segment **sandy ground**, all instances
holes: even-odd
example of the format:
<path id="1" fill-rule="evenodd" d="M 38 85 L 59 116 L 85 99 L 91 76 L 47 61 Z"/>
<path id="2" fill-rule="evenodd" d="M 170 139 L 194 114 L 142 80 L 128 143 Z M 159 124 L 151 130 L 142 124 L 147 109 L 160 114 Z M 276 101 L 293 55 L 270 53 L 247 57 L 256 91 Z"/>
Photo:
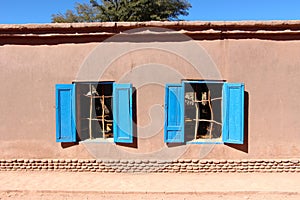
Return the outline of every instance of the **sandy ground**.
<path id="1" fill-rule="evenodd" d="M 35 171 L 31 172 L 6 172 L 2 171 L 0 174 L 0 199 L 56 199 L 61 200 L 78 199 L 117 199 L 163 199 L 182 199 L 189 200 L 200 199 L 210 200 L 229 199 L 233 200 L 242 199 L 256 200 L 265 199 L 275 199 L 300 200 L 300 173 L 236 173 L 232 174 L 228 173 L 204 174 L 173 174 L 169 173 L 163 174 L 149 174 L 85 173 Z"/>
<path id="2" fill-rule="evenodd" d="M 275 194 L 265 193 L 235 193 L 213 194 L 206 193 L 196 194 L 163 194 L 159 193 L 145 194 L 106 194 L 94 192 L 77 193 L 55 192 L 44 192 L 33 191 L 29 192 L 4 192 L 0 194 L 0 199 L 20 199 L 41 200 L 39 199 L 48 200 L 92 200 L 103 199 L 118 200 L 122 199 L 139 200 L 221 200 L 225 199 L 232 200 L 300 200 L 300 194 L 280 193 Z"/>

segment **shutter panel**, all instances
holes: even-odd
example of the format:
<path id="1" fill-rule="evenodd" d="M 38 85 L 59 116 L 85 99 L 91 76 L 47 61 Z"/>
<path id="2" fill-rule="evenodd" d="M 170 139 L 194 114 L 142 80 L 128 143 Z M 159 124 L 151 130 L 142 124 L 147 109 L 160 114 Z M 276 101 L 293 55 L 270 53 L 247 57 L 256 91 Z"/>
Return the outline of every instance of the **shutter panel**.
<path id="1" fill-rule="evenodd" d="M 113 126 L 114 142 L 127 143 L 131 143 L 133 142 L 133 138 L 132 105 L 132 85 L 130 84 L 120 84 L 114 83 L 113 86 Z"/>
<path id="2" fill-rule="evenodd" d="M 223 138 L 223 142 L 227 143 L 242 144 L 243 144 L 244 136 L 244 84 L 242 83 L 224 83 L 223 88 L 223 113 L 222 111 L 223 119 L 223 127 L 222 132 Z"/>
<path id="3" fill-rule="evenodd" d="M 75 85 L 71 84 L 57 84 L 56 87 L 56 142 L 76 142 L 76 124 L 75 103 Z"/>
<path id="4" fill-rule="evenodd" d="M 180 143 L 184 142 L 184 85 L 183 83 L 181 84 L 168 84 L 166 85 L 165 102 L 165 116 L 164 141 L 167 143 Z"/>

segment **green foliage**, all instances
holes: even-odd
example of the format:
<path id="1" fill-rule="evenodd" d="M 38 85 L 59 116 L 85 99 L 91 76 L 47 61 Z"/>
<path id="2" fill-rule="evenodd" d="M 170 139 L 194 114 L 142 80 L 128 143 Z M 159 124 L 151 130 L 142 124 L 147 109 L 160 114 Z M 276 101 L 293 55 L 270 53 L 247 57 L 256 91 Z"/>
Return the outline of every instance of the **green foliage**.
<path id="1" fill-rule="evenodd" d="M 77 3 L 75 7 L 75 12 L 71 10 L 67 10 L 65 14 L 60 14 L 62 13 L 52 15 L 52 22 L 64 23 L 79 22 L 96 22 L 119 21 L 149 21 L 153 20 L 158 21 L 175 20 L 179 20 L 179 16 L 183 15 L 184 16 L 188 15 L 188 10 L 192 5 L 186 0 L 101 0 L 99 4 L 97 0 L 90 0 L 90 4 L 83 4 Z"/>

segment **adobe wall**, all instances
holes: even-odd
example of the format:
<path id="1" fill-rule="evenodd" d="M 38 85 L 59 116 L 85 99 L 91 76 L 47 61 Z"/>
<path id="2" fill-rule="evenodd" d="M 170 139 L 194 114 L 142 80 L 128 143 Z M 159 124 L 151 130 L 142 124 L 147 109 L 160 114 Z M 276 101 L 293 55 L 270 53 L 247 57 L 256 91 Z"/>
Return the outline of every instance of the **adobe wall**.
<path id="1" fill-rule="evenodd" d="M 63 39 L 52 38 L 57 42 L 51 43 L 49 37 L 44 45 L 42 41 L 33 40 L 32 44 L 23 44 L 19 38 L 10 38 L 11 43 L 3 44 L 0 48 L 1 83 L 0 92 L 2 96 L 0 103 L 0 145 L 1 159 L 25 158 L 48 159 L 65 158 L 74 159 L 158 159 L 170 160 L 179 158 L 194 159 L 274 159 L 299 157 L 300 153 L 300 130 L 299 109 L 300 85 L 298 79 L 300 75 L 299 64 L 300 40 L 291 36 L 287 39 L 253 37 L 245 38 L 241 37 L 217 38 L 209 38 L 209 35 L 201 39 L 199 35 L 194 35 L 191 40 L 161 41 L 150 41 L 144 42 L 143 35 L 139 42 L 129 40 L 104 42 L 105 48 L 97 41 L 76 40 L 72 42 L 65 43 Z M 230 82 L 245 82 L 245 143 L 241 145 L 217 144 L 192 144 L 168 146 L 163 141 L 164 100 L 165 90 L 162 83 L 169 82 L 178 82 L 182 79 L 218 79 Z M 55 142 L 55 84 L 83 80 L 113 80 L 117 82 L 131 82 L 136 89 L 137 139 L 133 146 L 108 143 L 93 143 L 63 144 Z M 185 59 L 168 49 L 174 47 L 182 49 L 191 60 Z M 110 63 L 104 74 L 98 74 L 97 69 L 103 68 L 100 63 Z M 205 72 L 200 70 L 206 70 L 206 65 L 214 70 Z M 200 48 L 196 50 L 187 45 L 180 45 L 192 42 L 191 47 Z M 195 63 L 203 66 L 194 67 Z M 114 62 L 109 62 L 112 57 Z M 161 67 L 162 71 L 157 70 Z"/>

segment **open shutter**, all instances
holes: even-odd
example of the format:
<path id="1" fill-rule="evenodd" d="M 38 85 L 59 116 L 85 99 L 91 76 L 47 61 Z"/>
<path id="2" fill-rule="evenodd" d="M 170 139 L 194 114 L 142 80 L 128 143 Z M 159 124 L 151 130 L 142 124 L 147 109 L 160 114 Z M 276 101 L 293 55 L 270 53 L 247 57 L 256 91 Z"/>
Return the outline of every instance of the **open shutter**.
<path id="1" fill-rule="evenodd" d="M 240 83 L 224 83 L 223 88 L 223 113 L 222 111 L 223 119 L 223 127 L 222 132 L 223 138 L 223 142 L 227 143 L 242 144 L 243 144 L 244 138 L 244 84 Z"/>
<path id="2" fill-rule="evenodd" d="M 75 85 L 71 84 L 57 84 L 56 87 L 56 142 L 76 142 L 76 125 L 75 104 Z"/>
<path id="3" fill-rule="evenodd" d="M 164 141 L 167 143 L 180 143 L 184 142 L 184 84 L 168 84 L 166 85 L 165 102 L 165 120 L 164 137 Z"/>
<path id="4" fill-rule="evenodd" d="M 114 142 L 127 143 L 132 143 L 133 141 L 133 134 L 132 113 L 132 85 L 130 84 L 120 84 L 114 83 L 113 86 L 113 124 Z"/>

